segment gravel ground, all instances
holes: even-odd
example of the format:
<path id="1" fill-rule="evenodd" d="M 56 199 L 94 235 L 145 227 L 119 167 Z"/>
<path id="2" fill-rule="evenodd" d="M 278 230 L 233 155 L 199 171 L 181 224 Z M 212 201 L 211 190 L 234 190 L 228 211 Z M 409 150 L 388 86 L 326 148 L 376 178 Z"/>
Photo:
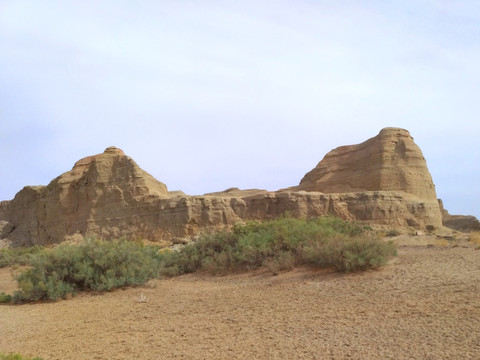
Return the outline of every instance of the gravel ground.
<path id="1" fill-rule="evenodd" d="M 83 294 L 66 301 L 15 306 L 8 305 L 0 306 L 0 352 L 18 352 L 30 356 L 41 356 L 46 360 L 63 359 L 329 359 L 478 359 L 480 351 L 480 252 L 474 245 L 461 240 L 454 244 L 427 237 L 398 237 L 399 256 L 382 269 L 356 274 L 340 274 L 327 270 L 298 269 L 273 276 L 265 270 L 244 274 L 214 277 L 203 274 L 182 276 L 174 279 L 152 281 L 145 287 L 119 290 L 101 295 Z M 0 291 L 12 290 L 9 269 L 1 269 L 0 274 Z M 142 293 L 146 298 L 146 302 L 137 301 Z"/>

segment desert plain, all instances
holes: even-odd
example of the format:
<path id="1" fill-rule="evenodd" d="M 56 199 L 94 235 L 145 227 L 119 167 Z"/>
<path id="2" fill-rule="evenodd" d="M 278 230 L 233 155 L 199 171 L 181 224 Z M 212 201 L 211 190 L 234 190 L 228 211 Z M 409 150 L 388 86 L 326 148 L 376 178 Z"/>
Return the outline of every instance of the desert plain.
<path id="1" fill-rule="evenodd" d="M 151 281 L 143 287 L 121 289 L 102 294 L 83 293 L 69 300 L 21 305 L 0 305 L 0 349 L 5 352 L 19 352 L 28 356 L 42 356 L 45 360 L 68 359 L 353 359 L 477 359 L 480 352 L 480 247 L 468 241 L 468 235 L 458 235 L 455 240 L 440 239 L 433 236 L 403 236 L 394 238 L 399 254 L 381 269 L 349 274 L 337 273 L 330 269 L 318 270 L 299 268 L 274 275 L 267 269 L 224 276 L 214 276 L 202 273 Z M 0 273 L 0 291 L 12 291 L 15 286 L 11 276 L 11 269 L 2 269 Z"/>

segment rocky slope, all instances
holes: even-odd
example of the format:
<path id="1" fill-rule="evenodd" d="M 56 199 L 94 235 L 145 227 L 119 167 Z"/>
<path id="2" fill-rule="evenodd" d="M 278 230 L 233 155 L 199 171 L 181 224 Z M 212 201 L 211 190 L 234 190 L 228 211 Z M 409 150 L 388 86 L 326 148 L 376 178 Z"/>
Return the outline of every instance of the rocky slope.
<path id="1" fill-rule="evenodd" d="M 444 226 L 458 231 L 465 232 L 476 231 L 480 231 L 480 221 L 476 217 L 469 215 L 451 215 L 443 206 L 443 201 L 440 199 L 438 199 L 442 215 L 442 221 Z"/>
<path id="2" fill-rule="evenodd" d="M 138 167 L 136 163 L 116 147 L 107 148 L 104 153 L 79 160 L 72 169 L 56 178 L 47 186 L 26 187 L 18 193 L 13 200 L 0 202 L 0 241 L 14 245 L 49 244 L 58 243 L 70 238 L 91 235 L 107 238 L 125 236 L 169 244 L 198 234 L 203 231 L 229 227 L 238 222 L 253 219 L 266 219 L 285 214 L 310 217 L 331 214 L 347 219 L 395 227 L 438 228 L 442 226 L 442 218 L 433 183 L 421 151 L 406 130 L 393 128 L 382 129 L 379 135 L 361 144 L 341 147 L 331 151 L 297 186 L 275 192 L 233 189 L 201 196 L 188 196 L 181 192 L 169 192 L 166 186 Z"/>

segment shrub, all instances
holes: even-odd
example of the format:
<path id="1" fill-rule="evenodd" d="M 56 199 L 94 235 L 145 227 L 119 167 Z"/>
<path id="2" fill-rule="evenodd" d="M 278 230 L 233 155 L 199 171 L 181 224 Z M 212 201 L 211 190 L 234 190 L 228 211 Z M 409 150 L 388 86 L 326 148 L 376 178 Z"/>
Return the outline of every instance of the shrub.
<path id="1" fill-rule="evenodd" d="M 12 296 L 3 292 L 0 292 L 0 304 L 2 303 L 6 304 L 4 303 L 10 303 L 12 300 Z"/>
<path id="2" fill-rule="evenodd" d="M 0 353 L 0 360 L 42 360 L 42 359 L 38 357 L 32 358 L 34 359 L 30 358 L 24 357 L 19 354 L 6 354 Z"/>
<path id="3" fill-rule="evenodd" d="M 401 235 L 399 234 L 401 233 L 397 230 L 393 229 L 392 230 L 388 230 L 386 233 L 387 238 L 388 237 L 393 237 Z"/>
<path id="4" fill-rule="evenodd" d="M 63 245 L 50 249 L 37 249 L 28 255 L 28 268 L 16 277 L 19 288 L 10 299 L 5 293 L 3 301 L 21 302 L 64 298 L 79 291 L 108 291 L 114 288 L 132 285 L 141 285 L 150 279 L 159 276 L 175 276 L 202 270 L 217 274 L 255 269 L 265 266 L 275 274 L 283 270 L 290 270 L 300 264 L 321 267 L 332 267 L 343 272 L 364 270 L 381 266 L 387 262 L 390 257 L 396 255 L 395 246 L 390 242 L 385 242 L 360 226 L 334 217 L 324 217 L 308 220 L 286 217 L 264 222 L 249 222 L 243 225 L 236 225 L 233 230 L 202 235 L 197 242 L 185 246 L 179 251 L 169 251 L 124 240 L 106 242 L 93 239 L 85 240 L 81 245 Z"/>
<path id="5" fill-rule="evenodd" d="M 322 217 L 316 219 L 308 220 L 284 218 L 263 222 L 249 222 L 244 225 L 236 225 L 232 232 L 223 232 L 204 235 L 195 243 L 187 245 L 177 253 L 167 255 L 163 258 L 161 273 L 167 276 L 173 273 L 180 274 L 203 270 L 213 273 L 222 273 L 255 269 L 266 265 L 274 274 L 281 270 L 290 270 L 298 264 L 306 264 L 323 267 L 333 266 L 339 271 L 355 271 L 378 267 L 386 263 L 389 257 L 396 255 L 395 246 L 390 242 L 386 243 L 356 224 L 331 217 Z"/>
<path id="6" fill-rule="evenodd" d="M 474 244 L 480 245 L 480 232 L 471 232 L 470 235 L 470 242 Z"/>
<path id="7" fill-rule="evenodd" d="M 294 269 L 297 260 L 292 252 L 283 251 L 274 258 L 264 261 L 264 265 L 273 273 L 271 274 L 277 275 L 281 271 L 285 271 L 283 270 L 290 271 Z"/>
<path id="8" fill-rule="evenodd" d="M 22 248 L 12 248 L 0 249 L 0 268 L 3 267 L 15 265 L 26 265 L 30 263 L 32 256 L 44 250 L 44 248 L 40 246 L 32 246 L 34 247 Z"/>
<path id="9" fill-rule="evenodd" d="M 141 285 L 158 274 L 160 255 L 157 248 L 123 240 L 107 242 L 91 239 L 78 246 L 64 245 L 38 253 L 31 258 L 30 263 L 31 267 L 16 277 L 20 290 L 16 291 L 13 298 L 14 302 L 44 300 L 56 300 L 83 290 L 108 291 L 114 288 L 129 285 Z"/>
<path id="10" fill-rule="evenodd" d="M 383 242 L 374 237 L 347 237 L 343 235 L 339 235 L 321 243 L 315 243 L 305 246 L 304 251 L 304 258 L 306 263 L 310 263 L 322 267 L 328 267 L 332 266 L 337 270 L 343 272 L 361 271 L 370 268 L 377 268 L 385 264 L 389 258 L 397 255 L 393 242 Z"/>
<path id="11" fill-rule="evenodd" d="M 436 241 L 435 239 L 435 244 L 441 247 L 445 247 L 449 246 L 449 242 L 445 239 L 437 239 Z"/>

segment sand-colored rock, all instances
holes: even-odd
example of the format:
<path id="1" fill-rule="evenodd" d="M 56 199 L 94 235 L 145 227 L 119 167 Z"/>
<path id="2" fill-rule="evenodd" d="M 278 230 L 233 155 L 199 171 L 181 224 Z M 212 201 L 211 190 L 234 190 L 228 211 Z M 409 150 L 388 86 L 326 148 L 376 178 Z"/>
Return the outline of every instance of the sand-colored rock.
<path id="1" fill-rule="evenodd" d="M 275 192 L 255 189 L 249 190 L 230 189 L 201 196 L 189 196 L 180 191 L 169 192 L 166 186 L 144 171 L 119 149 L 112 147 L 106 149 L 104 153 L 79 160 L 72 169 L 56 178 L 47 186 L 27 186 L 17 194 L 13 200 L 0 203 L 0 220 L 4 221 L 0 232 L 1 238 L 7 239 L 16 245 L 51 244 L 90 235 L 105 238 L 117 238 L 123 236 L 136 239 L 144 239 L 169 245 L 173 241 L 194 236 L 202 232 L 227 228 L 241 221 L 270 219 L 287 213 L 299 217 L 312 217 L 330 214 L 350 220 L 395 227 L 438 228 L 442 226 L 440 210 L 432 180 L 421 151 L 405 129 L 386 128 L 379 135 L 359 145 L 341 147 L 330 152 L 301 182 L 299 186 Z"/>
<path id="2" fill-rule="evenodd" d="M 118 236 L 129 233 L 128 228 L 133 227 L 135 232 L 139 230 L 137 226 L 138 218 L 143 216 L 147 217 L 157 210 L 148 206 L 151 201 L 169 197 L 166 186 L 141 169 L 136 163 L 119 149 L 110 146 L 101 154 L 84 158 L 76 162 L 73 169 L 52 180 L 48 186 L 27 186 L 17 194 L 13 200 L 2 204 L 3 211 L 0 212 L 5 220 L 13 224 L 16 228 L 9 235 L 18 245 L 29 244 L 48 244 L 61 242 L 67 235 L 78 233 L 83 235 L 92 234 L 97 235 Z"/>
<path id="3" fill-rule="evenodd" d="M 465 232 L 476 231 L 480 231 L 480 221 L 476 217 L 469 215 L 452 215 L 444 208 L 442 199 L 438 199 L 442 215 L 442 221 L 444 226 L 458 231 Z"/>
<path id="4" fill-rule="evenodd" d="M 357 145 L 343 146 L 330 151 L 316 167 L 305 175 L 296 189 L 301 190 L 328 193 L 360 192 L 367 191 L 403 191 L 426 200 L 437 200 L 435 188 L 424 157 L 420 149 L 415 143 L 407 130 L 396 128 L 384 128 L 377 136 Z"/>
<path id="5" fill-rule="evenodd" d="M 0 239 L 7 238 L 9 234 L 13 231 L 14 227 L 15 226 L 11 223 L 4 220 L 0 220 Z"/>
<path id="6" fill-rule="evenodd" d="M 404 212 L 396 215 L 401 218 L 409 224 L 416 224 L 421 227 L 430 226 L 437 228 L 442 227 L 442 218 L 433 181 L 422 153 L 407 130 L 398 128 L 385 128 L 376 136 L 360 144 L 340 147 L 330 151 L 316 167 L 305 175 L 299 185 L 289 189 L 296 191 L 315 191 L 324 193 L 381 192 L 394 192 L 403 199 L 392 203 L 402 203 L 411 210 L 409 220 L 404 218 Z M 379 219 L 383 217 L 386 223 L 393 223 L 386 211 L 395 212 L 395 205 L 387 208 L 370 204 L 365 209 L 365 213 L 376 212 L 374 218 Z M 362 215 L 357 213 L 357 219 L 362 219 Z M 351 200 L 349 204 L 356 203 L 356 200 Z"/>

